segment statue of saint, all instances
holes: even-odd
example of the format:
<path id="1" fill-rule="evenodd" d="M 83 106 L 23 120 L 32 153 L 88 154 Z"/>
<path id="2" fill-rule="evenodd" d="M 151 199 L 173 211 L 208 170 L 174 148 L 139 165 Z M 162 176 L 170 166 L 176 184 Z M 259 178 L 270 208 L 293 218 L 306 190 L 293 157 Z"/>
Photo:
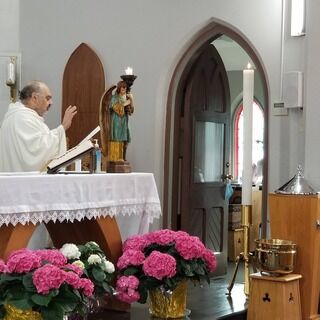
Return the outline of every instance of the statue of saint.
<path id="1" fill-rule="evenodd" d="M 133 101 L 133 97 L 131 93 L 127 93 L 127 85 L 125 81 L 119 81 L 115 93 L 112 95 L 109 107 L 110 113 L 110 135 L 109 140 L 110 144 L 109 155 L 109 161 L 126 161 L 126 153 L 127 147 L 130 142 L 130 132 L 128 124 L 129 116 L 131 116 L 134 110 Z"/>
<path id="2" fill-rule="evenodd" d="M 128 92 L 127 82 L 123 81 L 118 81 L 117 86 L 113 86 L 104 93 L 101 100 L 100 111 L 100 124 L 101 130 L 102 152 L 107 159 L 108 163 L 107 167 L 107 171 L 112 172 L 131 172 L 131 167 L 126 158 L 127 147 L 131 140 L 129 126 L 129 116 L 131 116 L 134 110 L 134 105 L 132 92 Z"/>

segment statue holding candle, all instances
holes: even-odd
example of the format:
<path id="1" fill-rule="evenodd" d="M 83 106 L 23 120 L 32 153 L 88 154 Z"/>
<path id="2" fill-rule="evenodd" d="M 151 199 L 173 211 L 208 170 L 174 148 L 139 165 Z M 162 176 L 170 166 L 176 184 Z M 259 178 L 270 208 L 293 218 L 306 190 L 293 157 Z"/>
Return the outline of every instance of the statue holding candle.
<path id="1" fill-rule="evenodd" d="M 110 140 L 109 161 L 126 161 L 126 153 L 127 147 L 131 140 L 129 127 L 128 124 L 129 116 L 131 116 L 134 110 L 133 102 L 133 98 L 132 94 L 127 92 L 127 85 L 125 81 L 119 81 L 117 85 L 116 92 L 112 95 L 109 107 L 110 113 Z"/>
<path id="2" fill-rule="evenodd" d="M 127 147 L 131 140 L 129 125 L 129 118 L 132 114 L 134 110 L 134 103 L 133 96 L 131 92 L 131 87 L 137 76 L 132 74 L 132 68 L 128 67 L 125 71 L 126 74 L 121 76 L 122 81 L 119 81 L 116 86 L 114 85 L 107 89 L 102 96 L 100 104 L 100 115 L 99 115 L 102 152 L 104 156 L 104 159 L 107 159 L 106 167 L 108 172 L 131 172 L 131 167 L 126 158 Z"/>

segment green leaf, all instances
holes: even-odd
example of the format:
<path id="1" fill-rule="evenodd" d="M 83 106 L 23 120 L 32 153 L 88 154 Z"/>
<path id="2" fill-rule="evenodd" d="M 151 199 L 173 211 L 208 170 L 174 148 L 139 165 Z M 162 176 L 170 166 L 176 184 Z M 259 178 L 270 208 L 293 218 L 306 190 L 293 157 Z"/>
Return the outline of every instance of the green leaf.
<path id="1" fill-rule="evenodd" d="M 23 291 L 23 286 L 15 286 L 17 287 L 8 288 L 7 291 L 7 296 L 6 303 L 11 304 L 12 304 L 18 308 L 23 309 L 28 309 L 32 308 L 33 304 L 31 300 L 31 298 L 30 293 L 24 290 Z"/>
<path id="2" fill-rule="evenodd" d="M 3 305 L 1 305 L 0 308 L 0 319 L 4 319 L 6 311 L 5 310 Z"/>
<path id="3" fill-rule="evenodd" d="M 27 299 L 13 299 L 7 300 L 7 303 L 15 306 L 16 308 L 24 310 L 32 309 L 33 305 L 33 303 L 31 303 L 30 304 L 29 299 L 25 298 Z"/>
<path id="4" fill-rule="evenodd" d="M 146 303 L 148 296 L 148 291 L 144 288 L 140 288 L 139 291 L 140 295 L 140 299 L 137 301 L 142 304 Z"/>
<path id="5" fill-rule="evenodd" d="M 186 264 L 183 265 L 183 274 L 185 274 L 185 276 L 190 277 L 192 277 L 194 274 L 190 265 L 186 263 Z"/>
<path id="6" fill-rule="evenodd" d="M 37 291 L 34 285 L 32 277 L 33 276 L 30 272 L 29 274 L 25 274 L 22 279 L 22 282 L 24 287 L 26 291 L 33 292 L 37 292 Z"/>
<path id="7" fill-rule="evenodd" d="M 103 288 L 105 292 L 109 293 L 111 296 L 113 292 L 113 288 L 106 282 L 103 282 L 102 284 L 102 288 Z"/>
<path id="8" fill-rule="evenodd" d="M 43 318 L 43 320 L 63 320 L 64 312 L 64 310 L 60 304 L 52 302 L 48 307 L 45 307 L 41 308 L 41 314 Z"/>
<path id="9" fill-rule="evenodd" d="M 22 275 L 19 275 L 9 274 L 4 273 L 0 275 L 0 285 L 5 283 L 6 282 L 11 282 L 19 280 L 20 282 L 22 279 Z"/>
<path id="10" fill-rule="evenodd" d="M 160 286 L 162 283 L 163 282 L 155 278 L 151 277 L 146 277 L 145 281 L 144 279 L 141 286 L 139 287 L 144 287 L 148 290 L 153 289 Z"/>
<path id="11" fill-rule="evenodd" d="M 168 289 L 173 290 L 177 285 L 179 281 L 180 280 L 176 280 L 175 278 L 169 278 L 165 280 L 165 284 Z"/>
<path id="12" fill-rule="evenodd" d="M 140 270 L 136 267 L 129 267 L 125 269 L 123 273 L 126 276 L 134 275 L 138 273 L 139 271 Z"/>
<path id="13" fill-rule="evenodd" d="M 106 276 L 104 271 L 99 268 L 94 268 L 93 267 L 92 272 L 94 279 L 100 282 L 103 282 L 101 281 L 105 280 Z"/>
<path id="14" fill-rule="evenodd" d="M 31 296 L 31 300 L 36 304 L 40 306 L 48 306 L 52 299 L 52 295 L 49 294 L 45 295 L 37 294 L 35 294 Z"/>

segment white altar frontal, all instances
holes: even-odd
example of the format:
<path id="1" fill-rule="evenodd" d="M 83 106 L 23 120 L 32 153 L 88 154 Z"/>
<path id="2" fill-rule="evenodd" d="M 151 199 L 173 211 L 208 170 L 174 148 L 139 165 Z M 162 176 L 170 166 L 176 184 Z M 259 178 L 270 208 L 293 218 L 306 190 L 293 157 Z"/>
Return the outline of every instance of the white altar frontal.
<path id="1" fill-rule="evenodd" d="M 57 174 L 53 175 L 36 173 L 0 173 L 0 227 L 2 232 L 4 227 L 18 228 L 16 226 L 27 226 L 45 223 L 49 231 L 49 224 L 53 228 L 57 228 L 54 224 L 70 225 L 83 221 L 100 220 L 106 218 L 115 218 L 119 227 L 122 240 L 132 235 L 145 233 L 149 231 L 150 224 L 161 216 L 161 206 L 153 174 L 149 173 L 143 173 L 109 174 L 105 173 L 93 174 Z"/>

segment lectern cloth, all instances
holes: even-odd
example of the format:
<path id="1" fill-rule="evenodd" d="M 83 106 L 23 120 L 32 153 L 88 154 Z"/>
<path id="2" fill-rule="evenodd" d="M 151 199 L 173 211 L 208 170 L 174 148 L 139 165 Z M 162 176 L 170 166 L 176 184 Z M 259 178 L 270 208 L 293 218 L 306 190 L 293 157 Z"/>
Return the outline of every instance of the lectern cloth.
<path id="1" fill-rule="evenodd" d="M 54 221 L 70 221 L 103 217 L 108 216 L 123 216 L 138 215 L 143 216 L 144 223 L 148 225 L 153 222 L 153 218 L 159 218 L 161 214 L 160 202 L 153 174 L 149 173 L 105 174 L 59 174 L 55 175 L 41 174 L 19 174 L 13 173 L 13 175 L 6 174 L 0 175 L 0 225 L 36 223 Z M 140 226 L 142 233 L 146 227 Z"/>

